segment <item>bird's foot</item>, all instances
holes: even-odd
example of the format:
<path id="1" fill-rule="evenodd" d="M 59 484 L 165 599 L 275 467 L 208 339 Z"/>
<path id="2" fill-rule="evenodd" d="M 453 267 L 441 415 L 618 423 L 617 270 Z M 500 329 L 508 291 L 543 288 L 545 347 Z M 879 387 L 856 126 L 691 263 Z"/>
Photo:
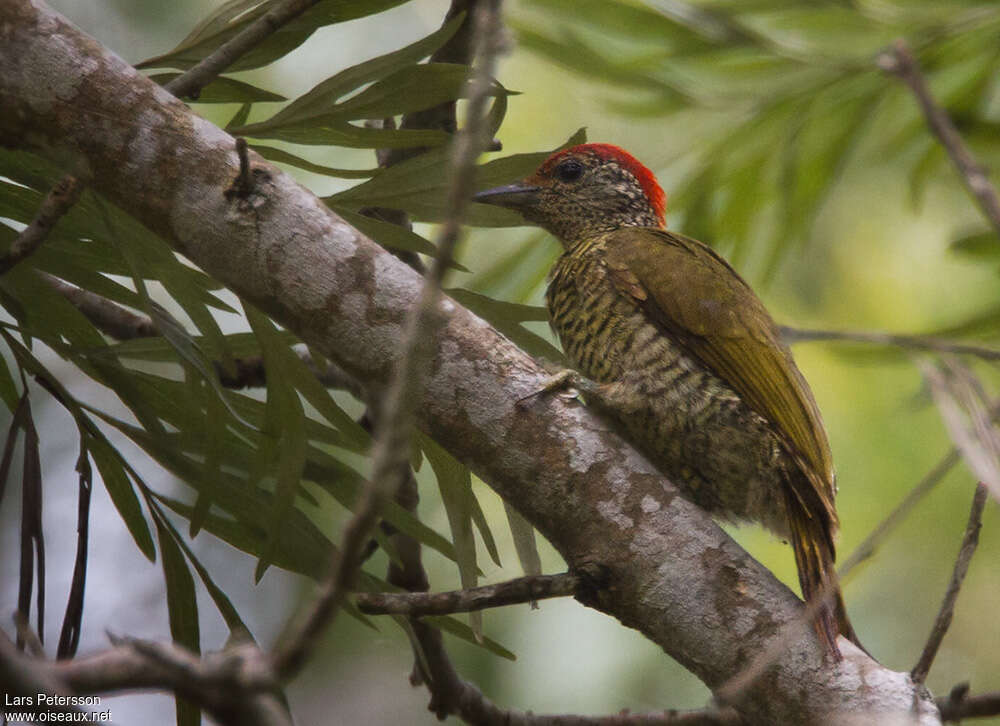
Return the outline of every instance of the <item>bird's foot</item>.
<path id="1" fill-rule="evenodd" d="M 586 394 L 595 391 L 600 384 L 585 377 L 577 371 L 564 368 L 553 373 L 542 382 L 539 388 L 518 399 L 517 406 L 524 406 L 529 401 L 539 395 L 546 395 L 556 392 L 563 398 L 570 399 L 579 399 L 581 394 Z"/>

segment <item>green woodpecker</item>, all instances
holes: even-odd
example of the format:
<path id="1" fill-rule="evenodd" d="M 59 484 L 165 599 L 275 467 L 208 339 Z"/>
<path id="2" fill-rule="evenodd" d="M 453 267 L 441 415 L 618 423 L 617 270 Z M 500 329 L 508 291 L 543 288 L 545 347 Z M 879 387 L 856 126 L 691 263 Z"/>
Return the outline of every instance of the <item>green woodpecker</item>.
<path id="1" fill-rule="evenodd" d="M 816 402 L 767 310 L 746 282 L 711 247 L 664 229 L 665 195 L 650 171 L 624 150 L 608 144 L 585 144 L 555 153 L 531 176 L 521 182 L 480 192 L 474 200 L 515 210 L 558 237 L 565 250 L 551 270 L 547 301 L 552 323 L 570 360 L 584 376 L 565 376 L 635 444 L 696 503 L 713 514 L 732 521 L 754 520 L 792 543 L 804 598 L 808 600 L 827 590 L 828 603 L 819 609 L 815 629 L 828 652 L 838 659 L 837 632 L 858 643 L 836 583 L 834 539 L 838 528 L 831 452 Z"/>

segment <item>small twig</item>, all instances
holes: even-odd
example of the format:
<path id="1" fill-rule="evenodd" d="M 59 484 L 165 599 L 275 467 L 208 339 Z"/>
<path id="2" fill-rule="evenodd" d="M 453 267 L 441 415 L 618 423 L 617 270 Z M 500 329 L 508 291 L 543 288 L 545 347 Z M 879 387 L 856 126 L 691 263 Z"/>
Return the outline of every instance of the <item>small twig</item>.
<path id="1" fill-rule="evenodd" d="M 987 409 L 988 403 L 982 385 L 971 371 L 953 359 L 944 358 L 941 368 L 926 361 L 917 361 L 950 437 L 961 452 L 968 467 L 977 478 L 992 491 L 993 495 L 1000 500 L 1000 432 L 993 426 L 992 419 Z"/>
<path id="2" fill-rule="evenodd" d="M 196 65 L 167 84 L 163 87 L 178 98 L 191 97 L 196 98 L 202 89 L 210 83 L 221 73 L 245 54 L 285 24 L 296 17 L 315 4 L 319 0 L 287 0 L 277 4 L 269 11 L 232 38 L 224 43 Z"/>
<path id="3" fill-rule="evenodd" d="M 928 125 L 945 149 L 959 172 L 964 184 L 977 200 L 981 209 L 1000 236 L 1000 202 L 996 190 L 990 182 L 985 169 L 975 158 L 968 149 L 949 115 L 936 101 L 930 91 L 916 59 L 903 39 L 898 39 L 892 48 L 879 55 L 877 62 L 881 69 L 898 77 L 909 87 L 917 99 Z"/>
<path id="4" fill-rule="evenodd" d="M 1000 361 L 1000 349 L 986 346 L 973 345 L 953 340 L 928 336 L 891 334 L 874 331 L 842 331 L 815 329 L 801 329 L 781 325 L 780 330 L 782 337 L 788 344 L 817 341 L 841 341 L 865 343 L 916 350 L 922 350 L 975 356 L 989 361 Z"/>
<path id="5" fill-rule="evenodd" d="M 237 137 L 235 143 L 235 147 L 239 162 L 239 171 L 231 186 L 226 190 L 225 195 L 227 199 L 234 197 L 241 199 L 246 199 L 250 196 L 254 189 L 254 181 L 249 159 L 248 148 L 248 144 L 245 138 L 241 137 Z"/>
<path id="6" fill-rule="evenodd" d="M 969 683 L 962 683 L 955 686 L 947 697 L 936 700 L 943 723 L 957 723 L 970 718 L 990 717 L 1000 715 L 1000 691 L 991 692 L 972 696 L 968 696 L 969 688 Z"/>
<path id="7" fill-rule="evenodd" d="M 0 276 L 5 273 L 37 250 L 57 223 L 79 199 L 84 187 L 74 176 L 65 176 L 53 186 L 43 200 L 33 220 L 15 239 L 7 253 L 0 258 Z"/>
<path id="8" fill-rule="evenodd" d="M 918 661 L 911 672 L 911 677 L 915 683 L 924 683 L 946 633 L 951 623 L 958 595 L 967 572 L 972 557 L 978 545 L 982 517 L 989 491 L 985 485 L 978 482 L 973 500 L 966 529 L 960 549 L 946 593 L 926 644 Z"/>
<path id="9" fill-rule="evenodd" d="M 357 603 L 361 611 L 368 614 L 396 614 L 413 616 L 440 615 L 478 610 L 530 602 L 534 600 L 575 595 L 581 581 L 580 576 L 569 572 L 551 575 L 527 576 L 492 585 L 438 593 L 359 593 Z"/>
<path id="10" fill-rule="evenodd" d="M 101 331 L 117 340 L 128 340 L 145 337 L 154 337 L 160 334 L 152 320 L 147 316 L 136 313 L 102 296 L 85 289 L 74 286 L 48 273 L 40 272 L 41 276 L 53 289 L 64 297 Z"/>
<path id="11" fill-rule="evenodd" d="M 439 308 L 442 280 L 458 240 L 462 216 L 468 203 L 474 172 L 474 162 L 483 145 L 484 113 L 499 44 L 499 0 L 480 7 L 476 35 L 480 40 L 479 64 L 469 102 L 467 125 L 456 139 L 452 166 L 453 173 L 448 205 L 448 215 L 439 237 L 438 253 L 426 276 L 418 301 L 407 317 L 400 358 L 381 405 L 373 450 L 373 472 L 356 505 L 353 516 L 345 528 L 340 548 L 321 587 L 317 600 L 272 654 L 275 671 L 283 680 L 291 677 L 304 665 L 322 632 L 334 618 L 354 581 L 366 542 L 377 520 L 379 500 L 393 496 L 405 478 L 403 466 L 408 460 L 410 435 L 413 427 L 413 413 L 422 387 L 423 375 L 443 320 Z"/>

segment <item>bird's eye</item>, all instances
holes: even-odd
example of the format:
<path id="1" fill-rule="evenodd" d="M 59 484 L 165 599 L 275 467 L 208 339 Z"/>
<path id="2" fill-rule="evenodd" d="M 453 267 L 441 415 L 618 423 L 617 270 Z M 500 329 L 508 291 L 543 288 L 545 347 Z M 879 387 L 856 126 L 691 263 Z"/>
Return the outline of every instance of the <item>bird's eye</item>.
<path id="1" fill-rule="evenodd" d="M 556 175 L 561 181 L 568 182 L 576 181 L 582 176 L 584 169 L 583 165 L 578 161 L 570 159 L 559 164 L 554 171 Z"/>

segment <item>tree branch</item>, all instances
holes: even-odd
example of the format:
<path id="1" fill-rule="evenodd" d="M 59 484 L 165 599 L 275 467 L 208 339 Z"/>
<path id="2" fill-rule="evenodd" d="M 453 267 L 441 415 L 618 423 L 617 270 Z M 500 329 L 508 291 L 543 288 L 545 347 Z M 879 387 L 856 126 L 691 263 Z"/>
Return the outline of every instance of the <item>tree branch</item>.
<path id="1" fill-rule="evenodd" d="M 415 410 L 422 393 L 426 369 L 433 354 L 433 344 L 445 322 L 438 308 L 442 297 L 441 284 L 459 237 L 462 217 L 468 204 L 473 181 L 475 160 L 483 147 L 482 137 L 485 126 L 485 110 L 497 54 L 500 48 L 499 0 L 480 5 L 476 25 L 479 67 L 475 75 L 469 103 L 467 126 L 457 135 L 452 162 L 453 174 L 449 192 L 448 214 L 439 236 L 437 255 L 425 276 L 417 303 L 407 316 L 399 361 L 381 403 L 375 425 L 372 474 L 344 531 L 341 545 L 318 599 L 290 638 L 274 652 L 274 667 L 280 677 L 289 678 L 301 668 L 318 639 L 318 634 L 327 627 L 342 604 L 355 579 L 366 543 L 377 521 L 379 501 L 393 497 L 406 477 Z"/>
<path id="2" fill-rule="evenodd" d="M 285 0 L 278 3 L 270 10 L 186 72 L 167 83 L 164 88 L 179 98 L 190 97 L 196 98 L 200 91 L 227 68 L 277 30 L 315 4 L 319 0 Z"/>
<path id="3" fill-rule="evenodd" d="M 978 482 L 973 500 L 966 529 L 960 549 L 946 593 L 927 642 L 918 661 L 911 672 L 911 676 L 916 683 L 924 683 L 945 635 L 951 623 L 957 598 L 973 555 L 978 545 L 982 517 L 989 491 L 984 484 Z"/>
<path id="4" fill-rule="evenodd" d="M 250 155 L 269 175 L 256 188 L 268 202 L 252 214 L 243 212 L 223 195 L 235 174 L 233 140 L 36 1 L 0 4 L 0 106 L 0 132 L 8 143 L 30 146 L 46 156 L 73 161 L 97 191 L 131 214 L 208 273 L 289 328 L 373 392 L 383 391 L 397 364 L 405 311 L 414 306 L 423 282 L 418 274 L 351 228 L 283 172 Z M 420 426 L 519 510 L 555 546 L 572 570 L 594 562 L 607 569 L 610 584 L 589 596 L 586 603 L 643 632 L 712 688 L 742 670 L 802 610 L 802 603 L 593 413 L 558 396 L 540 400 L 527 411 L 515 404 L 547 377 L 545 371 L 482 320 L 446 297 L 439 306 L 447 322 L 433 345 L 435 359 L 417 409 Z M 835 714 L 891 719 L 894 713 L 926 726 L 940 723 L 934 702 L 903 673 L 891 672 L 842 642 L 845 660 L 836 666 L 825 660 L 816 638 L 809 633 L 786 644 L 776 663 L 746 693 L 738 708 L 750 724 L 813 724 Z M 142 144 L 116 129 L 86 128 L 64 103 L 42 103 L 38 96 L 60 88 L 107 118 L 143 120 Z M 41 49 L 47 54 L 45 65 L 30 62 Z"/>
<path id="5" fill-rule="evenodd" d="M 82 696 L 152 688 L 174 691 L 205 709 L 221 724 L 236 726 L 291 726 L 291 720 L 276 694 L 276 686 L 259 651 L 252 643 L 233 646 L 221 652 L 204 654 L 201 658 L 173 644 L 121 639 L 110 648 L 95 655 L 59 661 L 44 661 L 19 653 L 4 634 L 0 632 L 0 680 L 13 696 L 19 694 L 35 696 L 40 692 L 64 696 L 73 695 Z M 48 710 L 61 713 L 80 712 L 79 708 L 53 705 Z"/>
<path id="6" fill-rule="evenodd" d="M 61 217 L 78 201 L 84 187 L 75 177 L 67 176 L 59 180 L 51 189 L 43 200 L 35 217 L 14 241 L 7 253 L 0 258 L 0 275 L 4 274 L 24 259 L 33 254 L 44 241 Z"/>
<path id="7" fill-rule="evenodd" d="M 966 188 L 970 191 L 996 232 L 1000 236 L 1000 202 L 996 190 L 990 182 L 985 169 L 970 152 L 948 114 L 937 102 L 932 95 L 916 59 L 903 39 L 898 39 L 892 48 L 879 55 L 877 62 L 881 69 L 896 76 L 910 88 L 918 102 L 929 127 L 945 149 L 959 173 Z"/>
<path id="8" fill-rule="evenodd" d="M 969 683 L 961 683 L 954 687 L 948 697 L 937 700 L 943 723 L 956 723 L 972 718 L 990 717 L 1000 715 L 1000 691 L 971 696 L 968 695 Z"/>
<path id="9" fill-rule="evenodd" d="M 528 602 L 535 600 L 574 595 L 582 581 L 578 575 L 569 572 L 553 575 L 528 576 L 480 587 L 436 593 L 358 593 L 357 603 L 361 612 L 368 614 L 399 614 L 414 617 L 430 615 L 440 615 L 478 610 Z"/>
<path id="10" fill-rule="evenodd" d="M 780 326 L 781 337 L 788 344 L 817 341 L 840 341 L 866 343 L 907 349 L 969 355 L 992 361 L 1000 361 L 1000 349 L 987 346 L 974 345 L 939 337 L 916 335 L 902 335 L 871 331 L 844 331 L 813 329 L 803 329 L 786 326 Z"/>

